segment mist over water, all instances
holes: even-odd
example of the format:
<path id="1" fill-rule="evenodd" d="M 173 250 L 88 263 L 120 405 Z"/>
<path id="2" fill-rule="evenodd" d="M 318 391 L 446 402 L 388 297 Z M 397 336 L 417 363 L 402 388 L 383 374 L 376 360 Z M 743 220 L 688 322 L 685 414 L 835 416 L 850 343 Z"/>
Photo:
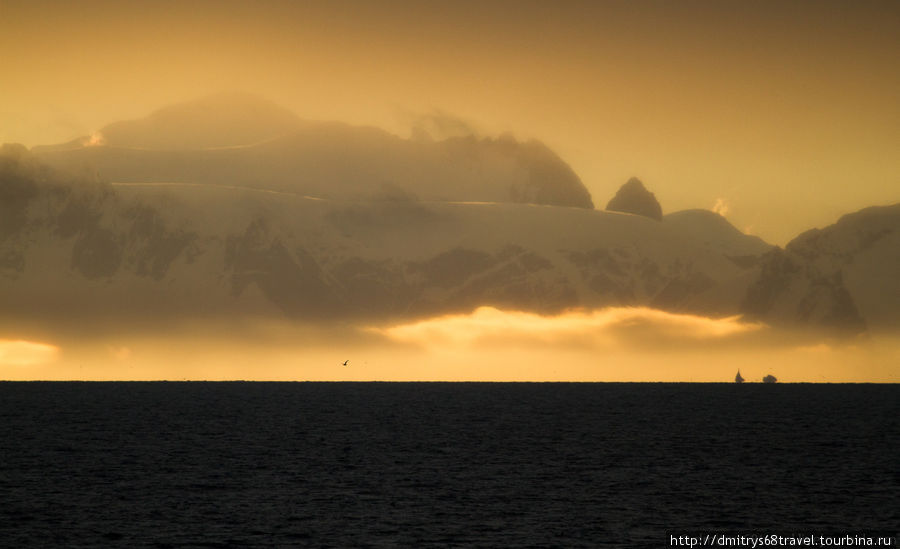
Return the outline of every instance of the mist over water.
<path id="1" fill-rule="evenodd" d="M 483 307 L 470 314 L 440 316 L 411 322 L 359 325 L 334 323 L 308 324 L 250 318 L 225 321 L 171 322 L 167 328 L 154 324 L 131 325 L 101 324 L 42 328 L 11 320 L 0 324 L 10 336 L 0 340 L 0 380 L 117 381 L 121 380 L 268 381 L 443 381 L 732 382 L 738 369 L 749 382 L 760 382 L 765 375 L 774 375 L 782 383 L 895 383 L 899 381 L 900 341 L 895 335 L 881 332 L 852 337 L 830 337 L 818 331 L 783 330 L 735 318 L 718 319 L 637 308 L 616 308 L 570 312 L 552 317 Z"/>
<path id="2" fill-rule="evenodd" d="M 662 546 L 666 529 L 730 529 L 827 531 L 870 528 L 895 529 L 900 523 L 896 458 L 900 450 L 900 395 L 893 385 L 502 384 L 460 383 L 132 383 L 0 383 L 0 483 L 5 497 L 0 509 L 0 535 L 10 546 L 154 545 L 160 547 L 250 545 L 348 547 L 506 546 L 625 547 Z"/>

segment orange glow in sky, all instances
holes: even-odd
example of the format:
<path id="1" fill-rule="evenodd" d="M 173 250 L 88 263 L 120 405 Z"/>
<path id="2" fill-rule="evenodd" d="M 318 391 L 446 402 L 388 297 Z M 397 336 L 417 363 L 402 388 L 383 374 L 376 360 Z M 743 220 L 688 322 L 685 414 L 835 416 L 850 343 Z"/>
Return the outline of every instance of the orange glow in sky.
<path id="1" fill-rule="evenodd" d="M 470 314 L 441 316 L 412 323 L 329 332 L 289 325 L 270 326 L 255 336 L 215 330 L 177 334 L 124 334 L 88 341 L 81 338 L 55 345 L 7 340 L 0 347 L 0 379 L 172 380 L 389 381 L 548 381 L 731 382 L 737 369 L 752 383 L 771 373 L 782 382 L 900 382 L 895 366 L 900 360 L 900 340 L 884 336 L 838 341 L 778 332 L 763 325 L 740 322 L 738 318 L 714 319 L 691 315 L 681 315 L 640 308 L 615 308 L 547 316 L 482 307 Z"/>
<path id="2" fill-rule="evenodd" d="M 43 343 L 19 340 L 0 340 L 0 367 L 34 366 L 49 363 L 56 359 L 59 349 L 55 346 Z"/>
<path id="3" fill-rule="evenodd" d="M 406 136 L 419 122 L 438 112 L 458 119 L 462 126 L 493 136 L 509 130 L 520 138 L 539 138 L 571 165 L 601 207 L 630 176 L 637 176 L 655 192 L 666 212 L 727 202 L 729 219 L 738 227 L 753 226 L 756 235 L 781 245 L 800 232 L 866 206 L 896 202 L 900 196 L 900 103 L 897 99 L 900 82 L 900 9 L 897 2 L 600 2 L 573 0 L 554 2 L 410 2 L 406 1 L 262 2 L 34 2 L 4 1 L 0 21 L 0 79 L 17 84 L 0 86 L 0 142 L 21 142 L 29 146 L 63 142 L 90 134 L 110 122 L 141 117 L 162 106 L 223 91 L 244 91 L 264 96 L 306 118 L 372 125 Z"/>

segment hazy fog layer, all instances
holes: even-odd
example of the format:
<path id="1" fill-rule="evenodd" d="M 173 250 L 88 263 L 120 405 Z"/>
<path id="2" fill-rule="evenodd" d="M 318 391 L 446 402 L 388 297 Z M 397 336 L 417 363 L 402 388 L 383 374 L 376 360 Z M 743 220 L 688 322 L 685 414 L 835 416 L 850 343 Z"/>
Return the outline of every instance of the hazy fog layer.
<path id="1" fill-rule="evenodd" d="M 895 335 L 879 334 L 856 338 L 828 339 L 809 333 L 780 331 L 735 318 L 715 319 L 643 309 L 614 308 L 546 316 L 484 308 L 470 314 L 445 316 L 404 324 L 311 326 L 276 322 L 174 323 L 166 330 L 133 331 L 112 326 L 98 326 L 96 331 L 41 333 L 41 329 L 15 330 L 14 323 L 4 322 L 3 333 L 19 335 L 0 341 L 0 379 L 169 380 L 206 380 L 509 381 L 606 381 L 731 382 L 739 368 L 747 382 L 760 382 L 765 375 L 774 374 L 780 382 L 900 382 L 900 343 Z"/>
<path id="2" fill-rule="evenodd" d="M 416 128 L 447 136 L 476 130 L 491 135 L 510 129 L 518 136 L 540 138 L 572 166 L 594 196 L 605 201 L 629 176 L 637 175 L 656 193 L 666 211 L 715 206 L 739 227 L 780 245 L 808 227 L 826 225 L 843 213 L 900 199 L 900 101 L 900 11 L 896 2 L 717 2 L 367 2 L 159 2 L 144 4 L 98 1 L 72 3 L 5 0 L 0 8 L 0 140 L 35 145 L 66 141 L 117 120 L 140 117 L 163 105 L 223 90 L 242 90 L 267 96 L 307 119 L 332 119 L 379 126 L 405 136 Z"/>

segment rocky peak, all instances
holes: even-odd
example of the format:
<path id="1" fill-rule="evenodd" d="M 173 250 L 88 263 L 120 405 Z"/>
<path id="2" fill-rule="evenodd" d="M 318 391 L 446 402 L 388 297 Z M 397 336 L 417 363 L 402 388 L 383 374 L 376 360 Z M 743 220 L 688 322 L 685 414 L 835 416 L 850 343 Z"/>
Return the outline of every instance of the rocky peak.
<path id="1" fill-rule="evenodd" d="M 607 205 L 605 210 L 636 214 L 658 220 L 662 220 L 662 212 L 661 207 L 656 199 L 654 194 L 648 191 L 640 180 L 633 176 L 621 187 Z"/>

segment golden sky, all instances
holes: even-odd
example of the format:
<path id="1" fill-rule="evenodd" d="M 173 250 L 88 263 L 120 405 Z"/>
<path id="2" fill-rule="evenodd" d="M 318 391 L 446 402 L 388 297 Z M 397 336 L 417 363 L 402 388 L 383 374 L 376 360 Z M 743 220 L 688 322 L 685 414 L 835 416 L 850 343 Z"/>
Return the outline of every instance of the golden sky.
<path id="1" fill-rule="evenodd" d="M 629 176 L 640 176 L 668 211 L 717 205 L 735 225 L 780 245 L 807 228 L 829 224 L 842 214 L 870 205 L 900 202 L 900 5 L 896 2 L 563 1 L 353 2 L 73 2 L 2 0 L 0 10 L 0 142 L 54 143 L 91 132 L 111 121 L 139 117 L 167 104 L 226 90 L 259 93 L 306 117 L 376 125 L 405 136 L 417 116 L 440 112 L 459 117 L 487 135 L 506 131 L 543 140 L 574 167 L 601 208 Z"/>
<path id="2" fill-rule="evenodd" d="M 900 342 L 896 335 L 881 333 L 861 338 L 826 339 L 815 333 L 791 333 L 734 318 L 715 319 L 643 308 L 613 308 L 591 311 L 572 311 L 552 316 L 482 307 L 468 314 L 448 315 L 402 324 L 361 327 L 317 326 L 260 322 L 250 330 L 223 323 L 212 326 L 179 325 L 168 333 L 114 329 L 96 331 L 90 335 L 58 332 L 38 341 L 0 339 L 0 380 L 163 380 L 382 381 L 489 381 L 732 382 L 738 369 L 749 383 L 759 383 L 765 375 L 774 374 L 781 383 L 899 383 Z"/>
<path id="3" fill-rule="evenodd" d="M 252 92 L 289 108 L 303 118 L 375 125 L 405 137 L 422 118 L 439 115 L 490 137 L 504 132 L 545 142 L 574 168 L 601 209 L 630 176 L 640 177 L 668 212 L 689 208 L 715 208 L 740 229 L 782 246 L 805 229 L 832 224 L 839 216 L 870 205 L 900 203 L 900 2 L 890 1 L 567 0 L 347 1 L 100 1 L 0 0 L 0 143 L 51 144 L 90 134 L 110 122 L 141 117 L 160 107 L 224 91 Z M 3 379 L 286 379 L 730 381 L 738 367 L 751 382 L 773 372 L 783 381 L 897 381 L 898 343 L 880 336 L 864 344 L 795 338 L 735 319 L 712 319 L 644 310 L 573 311 L 553 318 L 484 308 L 467 315 L 434 318 L 404 326 L 350 327 L 346 333 L 328 337 L 310 328 L 299 345 L 295 326 L 276 329 L 279 334 L 246 341 L 188 329 L 183 341 L 138 331 L 98 336 L 88 345 L 78 337 L 7 330 L 0 334 L 0 362 Z"/>

